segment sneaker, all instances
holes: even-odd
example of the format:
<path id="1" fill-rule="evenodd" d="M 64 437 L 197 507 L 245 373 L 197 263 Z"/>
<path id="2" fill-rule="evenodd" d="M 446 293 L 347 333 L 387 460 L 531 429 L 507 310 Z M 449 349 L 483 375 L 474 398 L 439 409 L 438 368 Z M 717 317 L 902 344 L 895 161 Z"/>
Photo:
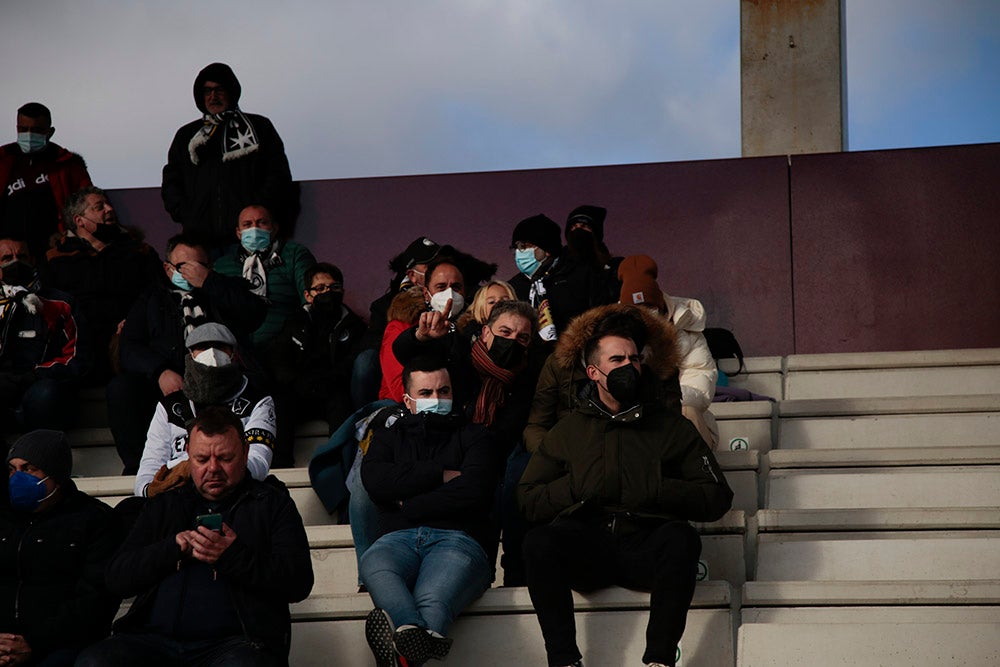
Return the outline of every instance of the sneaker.
<path id="1" fill-rule="evenodd" d="M 449 638 L 433 636 L 428 630 L 417 627 L 409 627 L 395 632 L 393 636 L 393 644 L 397 653 L 403 657 L 409 664 L 419 665 L 430 659 L 442 660 L 448 655 L 453 640 Z"/>
<path id="2" fill-rule="evenodd" d="M 365 623 L 365 636 L 368 644 L 375 658 L 376 667 L 402 667 L 393 644 L 393 638 L 395 630 L 391 619 L 386 611 L 376 607 L 367 615 Z"/>

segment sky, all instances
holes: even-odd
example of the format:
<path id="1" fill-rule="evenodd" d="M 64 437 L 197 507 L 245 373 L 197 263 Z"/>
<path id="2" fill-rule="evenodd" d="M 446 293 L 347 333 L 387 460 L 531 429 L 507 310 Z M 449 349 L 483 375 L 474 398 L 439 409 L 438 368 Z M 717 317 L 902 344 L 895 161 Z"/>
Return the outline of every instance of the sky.
<path id="1" fill-rule="evenodd" d="M 157 187 L 168 146 L 178 127 L 198 117 L 191 91 L 196 72 L 213 60 L 231 64 L 242 84 L 241 109 L 269 117 L 283 138 L 294 178 L 300 180 L 637 163 L 738 157 L 740 153 L 739 4 L 738 0 L 302 0 L 221 2 L 213 0 L 49 0 L 45 2 L 0 1 L 0 51 L 7 66 L 0 89 L 0 109 L 10 116 L 3 142 L 15 140 L 15 109 L 26 101 L 40 101 L 52 109 L 56 142 L 84 155 L 96 184 L 106 188 Z M 1000 141 L 1000 1 L 985 0 L 846 0 L 849 151 Z"/>

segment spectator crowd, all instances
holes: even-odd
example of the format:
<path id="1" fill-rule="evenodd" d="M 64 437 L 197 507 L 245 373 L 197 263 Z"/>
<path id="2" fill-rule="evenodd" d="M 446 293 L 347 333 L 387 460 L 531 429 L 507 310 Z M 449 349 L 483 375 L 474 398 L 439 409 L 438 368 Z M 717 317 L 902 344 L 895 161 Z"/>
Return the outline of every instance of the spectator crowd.
<path id="1" fill-rule="evenodd" d="M 17 142 L 0 147 L 0 432 L 8 442 L 8 491 L 0 506 L 0 665 L 287 665 L 291 628 L 288 604 L 307 598 L 314 582 L 308 540 L 292 497 L 271 470 L 295 466 L 295 425 L 322 419 L 331 438 L 315 452 L 308 468 L 315 492 L 335 519 L 352 525 L 360 586 L 373 600 L 364 634 L 379 667 L 409 667 L 448 657 L 452 622 L 494 582 L 500 545 L 503 586 L 527 586 L 552 667 L 583 665 L 576 639 L 571 592 L 617 585 L 651 592 L 644 664 L 673 666 L 695 585 L 700 540 L 689 521 L 717 521 L 730 507 L 733 495 L 713 455 L 719 436 L 710 408 L 719 375 L 705 338 L 706 311 L 696 299 L 672 296 L 660 288 L 657 263 L 648 255 L 614 256 L 605 243 L 606 209 L 579 205 L 559 224 L 542 213 L 511 222 L 509 247 L 518 273 L 501 281 L 495 265 L 422 234 L 386 259 L 393 278 L 364 318 L 344 304 L 351 277 L 292 238 L 299 204 L 281 138 L 269 119 L 240 109 L 241 85 L 230 66 L 213 62 L 196 75 L 192 94 L 200 116 L 175 132 L 162 173 L 162 204 L 180 228 L 160 250 L 147 244 L 138 230 L 121 225 L 108 194 L 92 183 L 83 158 L 54 143 L 50 109 L 33 101 L 16 110 Z M 124 475 L 134 476 L 134 495 L 113 509 L 75 488 L 70 441 L 83 388 L 105 391 L 109 424 Z M 126 598 L 133 598 L 127 612 L 112 622 Z"/>

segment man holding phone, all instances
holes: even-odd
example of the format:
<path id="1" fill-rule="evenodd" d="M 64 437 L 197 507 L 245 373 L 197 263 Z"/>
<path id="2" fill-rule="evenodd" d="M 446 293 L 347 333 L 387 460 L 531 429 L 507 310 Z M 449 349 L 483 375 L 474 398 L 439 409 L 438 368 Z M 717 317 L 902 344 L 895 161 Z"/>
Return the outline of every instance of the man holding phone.
<path id="1" fill-rule="evenodd" d="M 185 664 L 213 664 L 222 659 L 233 665 L 286 665 L 290 636 L 289 603 L 305 599 L 312 588 L 313 578 L 308 542 L 300 515 L 285 486 L 272 477 L 260 482 L 247 475 L 248 447 L 239 418 L 226 408 L 213 406 L 200 411 L 190 425 L 188 444 L 191 478 L 188 483 L 152 498 L 108 568 L 107 579 L 110 590 L 124 597 L 137 596 L 128 613 L 115 624 L 112 637 L 88 649 L 76 663 L 85 667 L 170 661 Z"/>

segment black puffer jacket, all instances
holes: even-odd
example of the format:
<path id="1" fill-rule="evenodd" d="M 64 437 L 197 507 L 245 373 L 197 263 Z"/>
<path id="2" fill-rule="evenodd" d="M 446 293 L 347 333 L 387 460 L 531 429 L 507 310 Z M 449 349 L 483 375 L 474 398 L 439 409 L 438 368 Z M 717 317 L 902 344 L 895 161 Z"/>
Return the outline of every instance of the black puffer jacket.
<path id="1" fill-rule="evenodd" d="M 289 647 L 290 629 L 289 603 L 304 600 L 312 589 L 313 575 L 308 541 L 301 518 L 286 488 L 274 477 L 260 483 L 247 476 L 221 511 L 223 519 L 237 535 L 237 539 L 214 564 L 215 575 L 226 584 L 247 638 L 274 646 Z M 196 516 L 209 510 L 206 502 L 190 484 L 152 498 L 137 520 L 129 536 L 107 568 L 108 587 L 123 597 L 136 596 L 129 612 L 115 623 L 115 631 L 141 632 L 151 610 L 159 584 L 192 561 L 182 556 L 175 539 L 176 533 L 193 528 Z M 198 609 L 198 614 L 212 614 L 211 609 Z"/>
<path id="2" fill-rule="evenodd" d="M 40 513 L 26 513 L 10 508 L 5 501 L 0 513 L 0 631 L 24 635 L 37 658 L 59 648 L 74 647 L 80 648 L 106 637 L 120 600 L 108 592 L 104 584 L 104 572 L 108 562 L 121 540 L 118 524 L 108 506 L 78 490 L 71 481 L 63 487 L 66 496 L 55 506 Z"/>

